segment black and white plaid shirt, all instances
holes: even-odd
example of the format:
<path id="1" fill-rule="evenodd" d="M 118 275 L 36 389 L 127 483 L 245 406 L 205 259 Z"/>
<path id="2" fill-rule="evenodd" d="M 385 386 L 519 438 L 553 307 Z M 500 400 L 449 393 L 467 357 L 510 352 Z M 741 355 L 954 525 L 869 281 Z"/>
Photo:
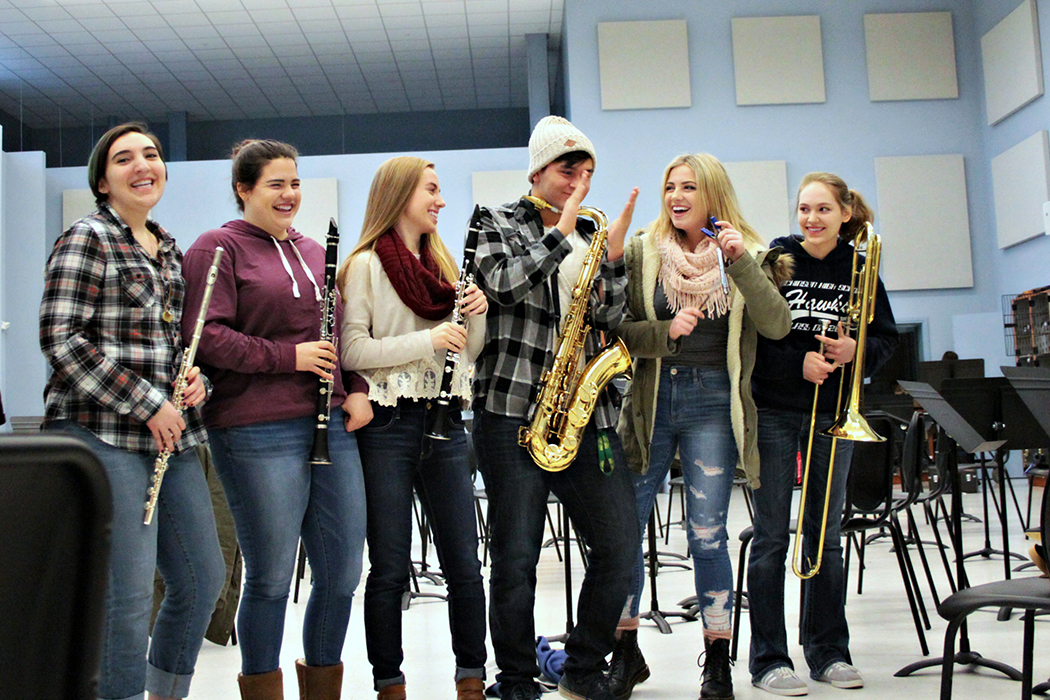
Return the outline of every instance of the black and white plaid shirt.
<path id="1" fill-rule="evenodd" d="M 489 298 L 485 345 L 475 364 L 475 408 L 510 417 L 529 419 L 542 374 L 552 364 L 558 335 L 559 309 L 552 287 L 556 288 L 559 265 L 573 250 L 570 241 L 555 228 L 544 228 L 540 215 L 533 204 L 524 199 L 496 208 L 481 207 L 481 227 L 475 261 L 476 282 Z M 621 322 L 625 310 L 627 280 L 623 258 L 614 262 L 603 261 L 592 291 L 589 315 L 593 327 L 585 342 L 585 354 L 589 359 L 600 351 L 600 332 L 615 329 Z M 615 428 L 618 410 L 607 391 L 603 393 L 594 416 L 597 428 Z M 577 229 L 588 241 L 595 230 L 589 221 L 580 219 Z"/>
<path id="2" fill-rule="evenodd" d="M 57 241 L 46 266 L 44 293 L 40 308 L 40 346 L 53 371 L 45 389 L 46 423 L 62 419 L 74 420 L 108 444 L 134 452 L 156 452 L 155 442 L 146 423 L 171 396 L 181 354 L 180 324 L 185 286 L 181 273 L 182 255 L 172 238 L 151 218 L 146 224 L 159 238 L 157 260 L 150 259 L 116 212 L 103 203 L 95 213 L 74 223 Z M 183 413 L 188 426 L 178 445 L 180 452 L 207 439 L 196 407 Z M 171 310 L 171 321 L 163 320 L 164 309 Z"/>

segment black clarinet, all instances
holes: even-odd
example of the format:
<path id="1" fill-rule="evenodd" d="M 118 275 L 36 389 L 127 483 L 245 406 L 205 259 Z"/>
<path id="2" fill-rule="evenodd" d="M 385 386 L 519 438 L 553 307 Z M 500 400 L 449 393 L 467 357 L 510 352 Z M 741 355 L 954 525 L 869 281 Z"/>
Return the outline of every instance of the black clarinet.
<path id="1" fill-rule="evenodd" d="M 319 378 L 319 388 L 316 407 L 317 421 L 309 461 L 313 466 L 328 466 L 332 464 L 329 454 L 328 435 L 331 407 L 331 398 L 335 384 L 335 372 L 339 372 L 338 340 L 335 327 L 337 294 L 336 289 L 336 276 L 338 255 L 339 233 L 335 220 L 331 218 L 326 240 L 326 248 L 323 297 L 321 307 L 321 323 L 320 340 L 332 342 L 336 347 L 337 367 L 333 369 L 331 379 Z"/>
<path id="2" fill-rule="evenodd" d="M 425 433 L 428 438 L 439 440 L 450 440 L 449 432 L 452 425 L 449 413 L 453 397 L 452 387 L 454 375 L 459 365 L 461 358 L 460 353 L 450 350 L 446 350 L 445 360 L 438 397 L 432 405 L 428 415 L 428 428 Z M 476 205 L 468 229 L 465 243 L 463 264 L 459 278 L 456 283 L 456 295 L 452 318 L 452 322 L 465 326 L 465 319 L 462 308 L 467 288 L 474 282 L 473 265 L 480 228 L 480 207 Z"/>

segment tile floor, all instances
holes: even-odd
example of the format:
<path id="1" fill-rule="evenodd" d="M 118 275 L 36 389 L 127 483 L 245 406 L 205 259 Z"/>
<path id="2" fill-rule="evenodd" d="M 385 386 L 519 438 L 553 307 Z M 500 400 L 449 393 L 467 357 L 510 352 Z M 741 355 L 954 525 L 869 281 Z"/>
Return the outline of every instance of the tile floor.
<path id="1" fill-rule="evenodd" d="M 809 697 L 884 700 L 938 697 L 939 669 L 928 669 L 906 679 L 893 676 L 899 668 L 922 658 L 896 564 L 887 538 L 870 545 L 863 595 L 856 595 L 856 562 L 849 573 L 852 587 L 846 608 L 852 634 L 851 651 L 867 682 L 863 690 L 842 690 L 811 682 Z M 403 616 L 409 698 L 416 700 L 442 700 L 454 698 L 453 673 L 445 602 L 419 598 Z M 637 700 L 698 698 L 699 692 L 697 657 L 702 647 L 699 622 L 674 622 L 671 634 L 662 635 L 652 623 L 643 623 L 640 642 L 653 676 L 634 691 Z M 238 649 L 205 642 L 190 697 L 200 700 L 237 698 Z M 997 622 L 995 610 L 971 615 L 970 637 L 973 650 L 1020 668 L 1022 629 L 1018 614 L 1007 622 Z M 551 635 L 564 631 L 566 619 L 563 569 L 552 548 L 543 552 L 539 568 L 536 615 L 538 633 Z M 350 622 L 344 656 L 346 666 L 343 697 L 352 700 L 375 698 L 364 646 L 361 609 L 357 606 Z M 955 699 L 1020 697 L 1020 684 L 993 672 L 962 670 L 956 674 Z M 282 656 L 286 697 L 298 698 L 293 668 L 294 660 L 301 655 L 301 627 L 305 604 L 305 591 L 298 604 L 289 603 Z M 693 593 L 692 572 L 664 568 L 658 579 L 659 603 L 666 610 Z M 746 612 L 741 623 L 741 658 L 733 673 L 738 700 L 765 699 L 774 697 L 751 686 L 746 667 L 748 629 Z M 974 584 L 1003 578 L 1001 557 L 967 559 L 967 571 Z M 1036 625 L 1035 682 L 1042 682 L 1050 673 L 1050 660 L 1037 650 L 1046 648 L 1046 621 Z M 933 630 L 926 632 L 932 655 L 937 656 L 943 644 L 944 623 L 934 612 L 928 587 L 923 579 L 921 588 L 931 610 Z M 743 499 L 734 493 L 729 529 L 734 535 L 749 523 Z M 797 617 L 798 581 L 789 574 L 787 594 L 789 640 Z M 968 522 L 963 526 L 966 551 L 978 550 L 983 545 L 983 525 Z M 1028 548 L 1011 506 L 1011 550 L 1026 553 Z M 674 527 L 669 545 L 659 548 L 685 553 L 685 532 Z M 980 495 L 968 494 L 963 498 L 966 512 L 981 515 Z M 942 597 L 948 589 L 943 572 L 935 561 L 936 582 Z M 797 668 L 805 665 L 799 647 L 791 645 Z M 1023 508 L 1027 485 L 1019 480 L 1015 483 Z M 734 568 L 739 547 L 735 535 L 730 540 Z M 578 583 L 583 573 L 575 552 L 574 580 Z M 993 527 L 993 546 L 997 546 L 999 527 Z M 421 579 L 423 590 L 439 590 Z M 497 672 L 490 657 L 489 679 Z M 665 507 L 666 496 L 659 497 L 661 508 Z"/>

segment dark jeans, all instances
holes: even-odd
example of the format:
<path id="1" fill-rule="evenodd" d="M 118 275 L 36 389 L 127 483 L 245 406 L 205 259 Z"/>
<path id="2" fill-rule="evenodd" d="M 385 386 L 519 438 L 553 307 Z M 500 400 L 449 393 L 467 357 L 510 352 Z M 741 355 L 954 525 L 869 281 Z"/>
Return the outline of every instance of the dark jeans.
<path id="1" fill-rule="evenodd" d="M 748 569 L 751 639 L 749 670 L 756 681 L 771 669 L 781 666 L 793 667 L 787 648 L 784 609 L 785 564 L 793 538 L 789 531 L 798 452 L 802 451 L 803 465 L 811 414 L 792 411 L 758 409 L 758 441 L 761 463 L 761 487 L 754 490 L 754 535 Z M 843 562 L 840 529 L 846 485 L 853 446 L 851 441 L 838 440 L 822 563 L 819 573 L 804 582 L 800 627 L 805 657 L 812 672 L 819 673 L 836 661 L 851 663 L 849 651 L 849 633 L 844 611 L 845 599 Z M 819 433 L 835 420 L 831 414 L 817 414 L 803 536 L 803 561 L 815 560 L 823 510 L 831 439 Z"/>
<path id="2" fill-rule="evenodd" d="M 456 664 L 456 680 L 469 677 L 484 678 L 486 629 L 484 587 L 479 559 L 471 474 L 467 454 L 466 436 L 458 410 L 450 413 L 457 430 L 450 430 L 447 442 L 424 437 L 427 403 L 401 399 L 395 408 L 372 404 L 375 418 L 357 433 L 363 468 L 368 512 L 367 537 L 370 568 L 366 581 L 364 618 L 367 649 L 376 689 L 406 681 L 402 671 L 402 596 L 409 584 L 413 528 L 413 488 L 418 494 L 433 534 L 441 569 L 447 583 L 450 629 Z"/>
<path id="3" fill-rule="evenodd" d="M 541 470 L 516 437 L 525 420 L 477 411 L 472 435 L 488 496 L 491 557 L 489 626 L 499 672 L 496 679 L 507 686 L 531 682 L 538 673 L 534 611 L 537 563 L 542 544 L 548 493 L 555 493 L 589 548 L 588 564 L 577 602 L 577 624 L 564 645 L 568 656 L 564 666 L 566 672 L 584 673 L 601 669 L 606 655 L 612 651 L 616 625 L 628 594 L 639 535 L 633 490 L 615 431 L 607 431 L 617 458 L 616 467 L 608 477 L 598 467 L 597 432 L 592 423 L 585 430 L 576 460 L 560 473 Z"/>

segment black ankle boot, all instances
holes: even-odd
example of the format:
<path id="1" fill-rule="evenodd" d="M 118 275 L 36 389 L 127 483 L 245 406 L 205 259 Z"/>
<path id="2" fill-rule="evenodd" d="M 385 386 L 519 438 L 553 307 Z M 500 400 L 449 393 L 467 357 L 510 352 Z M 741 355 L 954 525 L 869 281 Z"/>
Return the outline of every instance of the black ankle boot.
<path id="1" fill-rule="evenodd" d="M 734 696 L 733 691 L 731 669 L 731 661 L 729 657 L 729 640 L 725 639 L 709 640 L 705 638 L 705 648 L 706 648 L 700 696 L 701 700 L 733 700 Z"/>
<path id="2" fill-rule="evenodd" d="M 619 700 L 625 700 L 630 697 L 634 686 L 648 679 L 650 675 L 650 671 L 638 645 L 637 636 L 637 630 L 624 630 L 620 639 L 616 642 L 611 660 L 609 674 L 609 687 Z"/>

